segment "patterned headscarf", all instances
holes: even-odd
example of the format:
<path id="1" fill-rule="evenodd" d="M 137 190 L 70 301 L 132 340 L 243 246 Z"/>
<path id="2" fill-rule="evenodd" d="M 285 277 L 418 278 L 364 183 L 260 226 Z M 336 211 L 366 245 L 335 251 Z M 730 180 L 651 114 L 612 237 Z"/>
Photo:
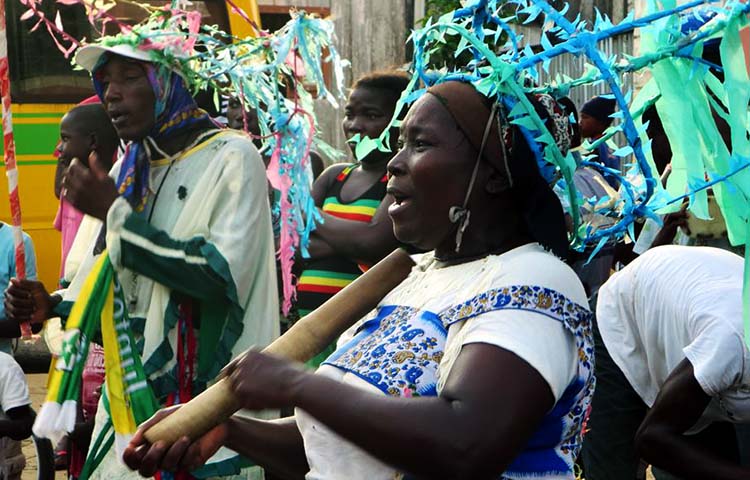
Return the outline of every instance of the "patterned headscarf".
<path id="1" fill-rule="evenodd" d="M 155 95 L 155 122 L 151 130 L 144 138 L 133 141 L 128 146 L 120 170 L 117 182 L 118 193 L 127 199 L 131 206 L 137 211 L 143 211 L 148 197 L 149 184 L 150 151 L 146 144 L 148 138 L 153 144 L 184 127 L 202 122 L 210 126 L 210 119 L 207 113 L 199 108 L 186 86 L 181 76 L 164 66 L 148 62 L 132 60 L 142 66 Z M 101 78 L 101 69 L 112 57 L 108 54 L 103 54 L 92 74 L 94 89 L 103 103 L 105 91 Z"/>

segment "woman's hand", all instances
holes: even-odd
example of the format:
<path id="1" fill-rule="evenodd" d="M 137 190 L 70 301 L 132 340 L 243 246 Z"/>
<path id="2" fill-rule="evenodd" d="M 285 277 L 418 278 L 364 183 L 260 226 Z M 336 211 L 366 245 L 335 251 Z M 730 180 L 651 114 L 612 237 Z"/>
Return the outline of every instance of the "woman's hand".
<path id="1" fill-rule="evenodd" d="M 123 453 L 123 460 L 130 469 L 138 472 L 144 477 L 151 477 L 159 470 L 173 471 L 182 470 L 193 470 L 204 464 L 225 443 L 228 433 L 228 427 L 226 423 L 218 425 L 192 443 L 189 438 L 183 437 L 169 447 L 160 441 L 152 445 L 145 439 L 144 434 L 149 428 L 180 408 L 180 405 L 160 410 L 140 426 Z"/>
<path id="2" fill-rule="evenodd" d="M 249 350 L 229 364 L 223 371 L 237 397 L 241 402 L 243 408 L 254 410 L 293 406 L 293 393 L 296 385 L 307 376 L 311 374 L 303 370 L 290 361 L 285 360 L 253 350 Z"/>
<path id="3" fill-rule="evenodd" d="M 114 181 L 109 176 L 107 171 L 99 160 L 96 152 L 91 152 L 88 161 L 88 167 L 78 159 L 74 159 L 66 171 L 62 183 L 62 196 L 77 209 L 84 213 L 104 221 L 110 207 L 118 195 Z"/>
<path id="4" fill-rule="evenodd" d="M 40 325 L 52 315 L 52 310 L 59 302 L 59 297 L 49 295 L 42 282 L 30 280 L 20 280 L 16 278 L 12 278 L 9 285 L 4 294 L 4 304 L 7 319 L 19 324 L 29 322 L 32 326 L 36 325 Z"/>

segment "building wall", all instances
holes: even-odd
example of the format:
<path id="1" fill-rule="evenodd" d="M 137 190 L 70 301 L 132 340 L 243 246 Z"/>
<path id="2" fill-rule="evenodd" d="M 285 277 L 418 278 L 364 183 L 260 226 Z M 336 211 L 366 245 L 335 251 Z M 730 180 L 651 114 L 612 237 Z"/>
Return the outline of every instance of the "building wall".
<path id="1" fill-rule="evenodd" d="M 406 41 L 416 19 L 421 19 L 424 11 L 424 0 L 257 0 L 261 15 L 265 13 L 284 14 L 291 6 L 324 15 L 330 15 L 334 23 L 337 38 L 336 47 L 341 57 L 351 62 L 351 68 L 345 69 L 344 84 L 347 90 L 353 81 L 368 72 L 403 66 L 410 54 L 406 45 Z M 330 144 L 349 155 L 346 139 L 341 131 L 341 124 L 343 117 L 344 99 L 336 110 L 323 101 L 316 101 L 316 112 L 322 137 Z M 327 159 L 329 164 L 334 159 Z"/>
<path id="2" fill-rule="evenodd" d="M 331 4 L 331 0 L 258 0 L 257 2 L 260 10 L 262 11 L 264 7 L 279 7 L 287 9 L 291 7 L 304 8 L 330 8 Z"/>
<path id="3" fill-rule="evenodd" d="M 413 2 L 408 0 L 330 0 L 331 16 L 334 22 L 337 38 L 337 47 L 341 56 L 351 62 L 351 68 L 346 70 L 344 85 L 348 88 L 354 80 L 368 72 L 402 66 L 407 60 L 406 40 L 411 30 L 414 16 Z M 338 110 L 333 109 L 326 103 L 319 100 L 316 109 L 323 138 L 331 144 L 348 154 L 345 138 L 341 130 L 341 123 L 343 119 L 343 101 Z"/>

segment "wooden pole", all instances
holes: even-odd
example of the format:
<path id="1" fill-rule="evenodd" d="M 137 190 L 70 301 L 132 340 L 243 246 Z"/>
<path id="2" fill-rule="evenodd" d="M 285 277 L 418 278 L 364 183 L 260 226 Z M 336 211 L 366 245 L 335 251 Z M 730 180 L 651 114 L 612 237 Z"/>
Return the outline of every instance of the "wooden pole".
<path id="1" fill-rule="evenodd" d="M 302 362 L 308 360 L 323 350 L 342 333 L 377 306 L 381 299 L 406 278 L 414 264 L 406 252 L 399 249 L 392 253 L 315 310 L 296 323 L 292 328 L 266 348 L 262 352 Z M 158 441 L 171 445 L 184 436 L 195 439 L 227 419 L 240 408 L 240 403 L 234 396 L 227 380 L 222 379 L 169 416 L 145 432 L 145 438 L 152 444 Z"/>

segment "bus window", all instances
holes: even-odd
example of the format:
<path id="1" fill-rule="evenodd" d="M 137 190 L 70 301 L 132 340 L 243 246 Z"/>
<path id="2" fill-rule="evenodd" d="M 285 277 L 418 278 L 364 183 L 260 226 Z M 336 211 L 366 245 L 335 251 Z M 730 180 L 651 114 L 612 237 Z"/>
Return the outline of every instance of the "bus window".
<path id="1" fill-rule="evenodd" d="M 88 73 L 82 70 L 74 70 L 71 64 L 71 59 L 66 59 L 59 50 L 43 25 L 33 32 L 29 31 L 37 22 L 36 16 L 23 22 L 7 21 L 9 67 L 11 78 L 11 90 L 14 103 L 75 103 L 88 96 L 93 95 L 93 91 Z M 96 36 L 88 21 L 82 5 L 67 5 L 51 2 L 43 2 L 40 8 L 50 18 L 54 18 L 55 11 L 59 11 L 65 32 L 79 40 L 85 38 L 90 40 Z M 227 32 L 229 28 L 229 20 L 225 2 L 218 0 L 193 1 L 193 8 L 201 12 L 204 24 L 215 25 Z M 137 23 L 148 16 L 147 10 L 131 2 L 118 2 L 109 12 L 119 21 L 129 24 Z M 8 1 L 6 5 L 6 19 L 17 19 L 26 11 L 26 7 L 16 1 Z M 170 0 L 155 0 L 147 3 L 156 8 L 171 4 Z"/>
<path id="2" fill-rule="evenodd" d="M 23 22 L 18 22 L 10 19 L 18 19 L 26 9 L 19 1 L 6 2 L 7 38 L 12 97 L 14 103 L 47 102 L 61 103 L 77 101 L 93 93 L 89 76 L 86 71 L 74 71 L 70 63 L 72 59 L 66 59 L 58 49 L 44 26 L 40 26 L 35 32 L 29 32 L 37 21 L 36 16 Z M 91 37 L 91 28 L 82 5 L 67 6 L 51 2 L 44 2 L 38 7 L 53 19 L 56 9 L 59 13 L 65 32 L 78 39 Z"/>
<path id="3" fill-rule="evenodd" d="M 201 0 L 197 1 L 193 1 L 191 8 L 201 13 L 203 25 L 216 25 L 225 32 L 229 32 L 229 22 L 226 3 L 222 0 Z M 117 2 L 115 6 L 109 11 L 118 21 L 129 24 L 134 24 L 143 20 L 147 17 L 149 12 L 144 8 L 137 4 L 130 2 Z M 171 0 L 148 0 L 139 3 L 142 5 L 148 5 L 151 7 L 160 8 L 171 5 Z"/>

